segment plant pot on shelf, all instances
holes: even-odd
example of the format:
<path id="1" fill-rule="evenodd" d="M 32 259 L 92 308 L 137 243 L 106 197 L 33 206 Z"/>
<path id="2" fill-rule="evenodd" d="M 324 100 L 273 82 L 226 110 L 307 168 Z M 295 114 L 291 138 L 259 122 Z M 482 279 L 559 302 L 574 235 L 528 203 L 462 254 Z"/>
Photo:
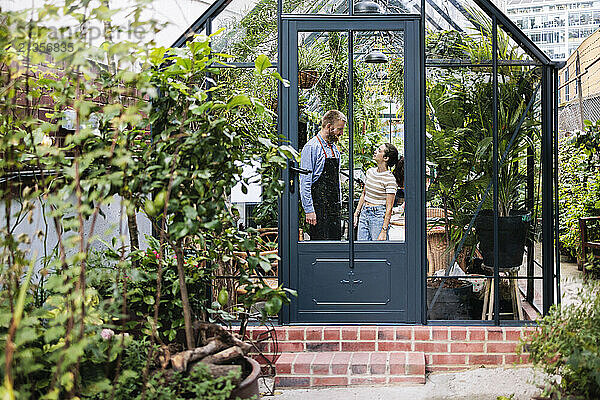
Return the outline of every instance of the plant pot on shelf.
<path id="1" fill-rule="evenodd" d="M 498 241 L 499 247 L 498 251 L 500 268 L 507 268 L 519 266 L 522 264 L 525 245 L 531 218 L 530 214 L 526 211 L 511 210 L 511 215 L 498 218 Z M 494 266 L 494 240 L 493 233 L 494 221 L 493 210 L 481 210 L 475 221 L 475 229 L 479 242 L 479 249 L 482 255 L 484 264 L 491 267 Z"/>
<path id="2" fill-rule="evenodd" d="M 242 371 L 244 375 L 247 375 L 230 394 L 230 399 L 258 399 L 261 397 L 258 385 L 258 380 L 261 370 L 260 363 L 249 357 L 244 357 L 245 363 L 242 367 Z"/>
<path id="3" fill-rule="evenodd" d="M 317 70 L 300 70 L 299 73 L 298 80 L 299 84 L 299 88 L 304 89 L 309 89 L 313 87 L 317 83 L 319 75 Z"/>
<path id="4" fill-rule="evenodd" d="M 473 319 L 473 313 L 475 297 L 473 293 L 473 283 L 465 280 L 455 279 L 446 279 L 443 287 L 440 289 L 439 294 L 433 307 L 429 308 L 438 289 L 442 280 L 440 279 L 434 279 L 427 282 L 427 297 L 428 319 L 433 320 L 468 320 Z"/>

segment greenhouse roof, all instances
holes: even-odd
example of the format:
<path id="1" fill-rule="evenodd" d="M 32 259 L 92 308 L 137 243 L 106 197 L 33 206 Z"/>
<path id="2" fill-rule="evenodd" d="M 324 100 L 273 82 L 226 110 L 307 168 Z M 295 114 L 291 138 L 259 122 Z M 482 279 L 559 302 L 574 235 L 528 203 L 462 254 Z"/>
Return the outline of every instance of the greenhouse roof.
<path id="1" fill-rule="evenodd" d="M 386 14 L 420 14 L 423 7 L 425 11 L 426 28 L 430 31 L 452 31 L 472 33 L 483 32 L 486 25 L 490 26 L 493 18 L 497 20 L 499 28 L 505 32 L 520 46 L 522 50 L 539 63 L 547 65 L 552 63 L 549 57 L 541 50 L 494 4 L 488 0 L 382 0 L 378 1 Z M 268 12 L 272 14 L 274 31 L 268 40 L 275 41 L 277 10 L 282 14 L 334 15 L 349 14 L 349 0 L 323 0 L 319 1 L 295 0 L 263 0 L 259 1 L 223 0 L 216 0 L 171 46 L 180 47 L 194 34 L 206 32 L 208 26 L 211 33 L 221 28 L 225 28 L 229 43 L 234 35 L 238 40 L 248 33 L 248 24 L 243 24 L 255 14 Z M 263 32 L 265 41 L 269 35 Z M 232 17 L 235 13 L 239 18 Z"/>

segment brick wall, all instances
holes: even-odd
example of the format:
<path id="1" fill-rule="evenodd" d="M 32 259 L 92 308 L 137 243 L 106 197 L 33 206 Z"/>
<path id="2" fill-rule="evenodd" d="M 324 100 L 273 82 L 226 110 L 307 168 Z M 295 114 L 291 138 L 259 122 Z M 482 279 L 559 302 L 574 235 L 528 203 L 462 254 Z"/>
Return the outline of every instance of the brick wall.
<path id="1" fill-rule="evenodd" d="M 509 366 L 528 363 L 528 354 L 517 356 L 516 350 L 521 338 L 533 331 L 536 327 L 495 327 L 451 326 L 318 326 L 296 327 L 276 327 L 278 353 L 322 352 L 424 352 L 427 371 L 456 371 L 481 366 Z M 260 342 L 259 346 L 268 358 L 272 357 L 274 342 L 268 339 Z M 255 339 L 265 337 L 265 327 L 249 327 L 249 335 Z"/>

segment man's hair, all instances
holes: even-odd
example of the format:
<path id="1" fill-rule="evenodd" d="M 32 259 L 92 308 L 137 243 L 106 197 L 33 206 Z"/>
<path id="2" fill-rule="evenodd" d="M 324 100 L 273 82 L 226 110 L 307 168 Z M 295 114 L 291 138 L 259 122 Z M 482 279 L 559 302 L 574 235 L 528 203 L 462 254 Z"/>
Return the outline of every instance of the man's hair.
<path id="1" fill-rule="evenodd" d="M 345 115 L 341 112 L 337 110 L 328 110 L 323 117 L 322 122 L 322 128 L 326 127 L 328 123 L 329 124 L 333 124 L 337 121 L 340 121 L 347 122 L 347 119 Z"/>

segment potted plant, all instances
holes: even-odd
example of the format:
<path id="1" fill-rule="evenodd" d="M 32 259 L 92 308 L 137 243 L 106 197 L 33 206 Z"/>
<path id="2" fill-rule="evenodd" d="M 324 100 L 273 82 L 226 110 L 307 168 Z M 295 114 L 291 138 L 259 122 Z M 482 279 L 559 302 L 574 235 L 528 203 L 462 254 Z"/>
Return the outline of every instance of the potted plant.
<path id="1" fill-rule="evenodd" d="M 476 301 L 473 292 L 473 282 L 456 278 L 444 279 L 443 287 L 440 288 L 442 280 L 438 278 L 436 279 L 428 280 L 427 289 L 428 320 L 467 320 L 472 319 L 481 311 L 476 309 Z M 432 302 L 438 292 L 435 303 Z"/>
<path id="2" fill-rule="evenodd" d="M 300 89 L 310 89 L 317 83 L 319 76 L 319 72 L 322 68 L 324 64 L 324 55 L 318 44 L 315 44 L 311 46 L 303 45 L 298 48 L 298 68 L 299 74 L 298 79 Z"/>
<path id="3" fill-rule="evenodd" d="M 519 126 L 520 118 L 527 109 L 527 105 L 534 94 L 532 85 L 524 83 L 535 81 L 537 77 L 528 71 L 509 70 L 502 75 L 503 83 L 499 85 L 498 141 L 499 145 L 499 153 L 502 158 L 498 172 L 498 189 L 499 267 L 515 267 L 521 265 L 531 218 L 531 210 L 526 210 L 525 197 L 524 193 L 527 183 L 523 162 L 535 152 L 532 138 L 538 136 L 538 121 L 531 116 Z M 475 220 L 475 228 L 479 241 L 479 248 L 482 253 L 485 265 L 494 266 L 494 246 L 493 233 L 494 219 L 491 201 L 487 201 L 489 208 L 481 211 Z M 488 154 L 484 172 L 485 176 L 493 177 L 491 136 L 479 148 Z"/>

